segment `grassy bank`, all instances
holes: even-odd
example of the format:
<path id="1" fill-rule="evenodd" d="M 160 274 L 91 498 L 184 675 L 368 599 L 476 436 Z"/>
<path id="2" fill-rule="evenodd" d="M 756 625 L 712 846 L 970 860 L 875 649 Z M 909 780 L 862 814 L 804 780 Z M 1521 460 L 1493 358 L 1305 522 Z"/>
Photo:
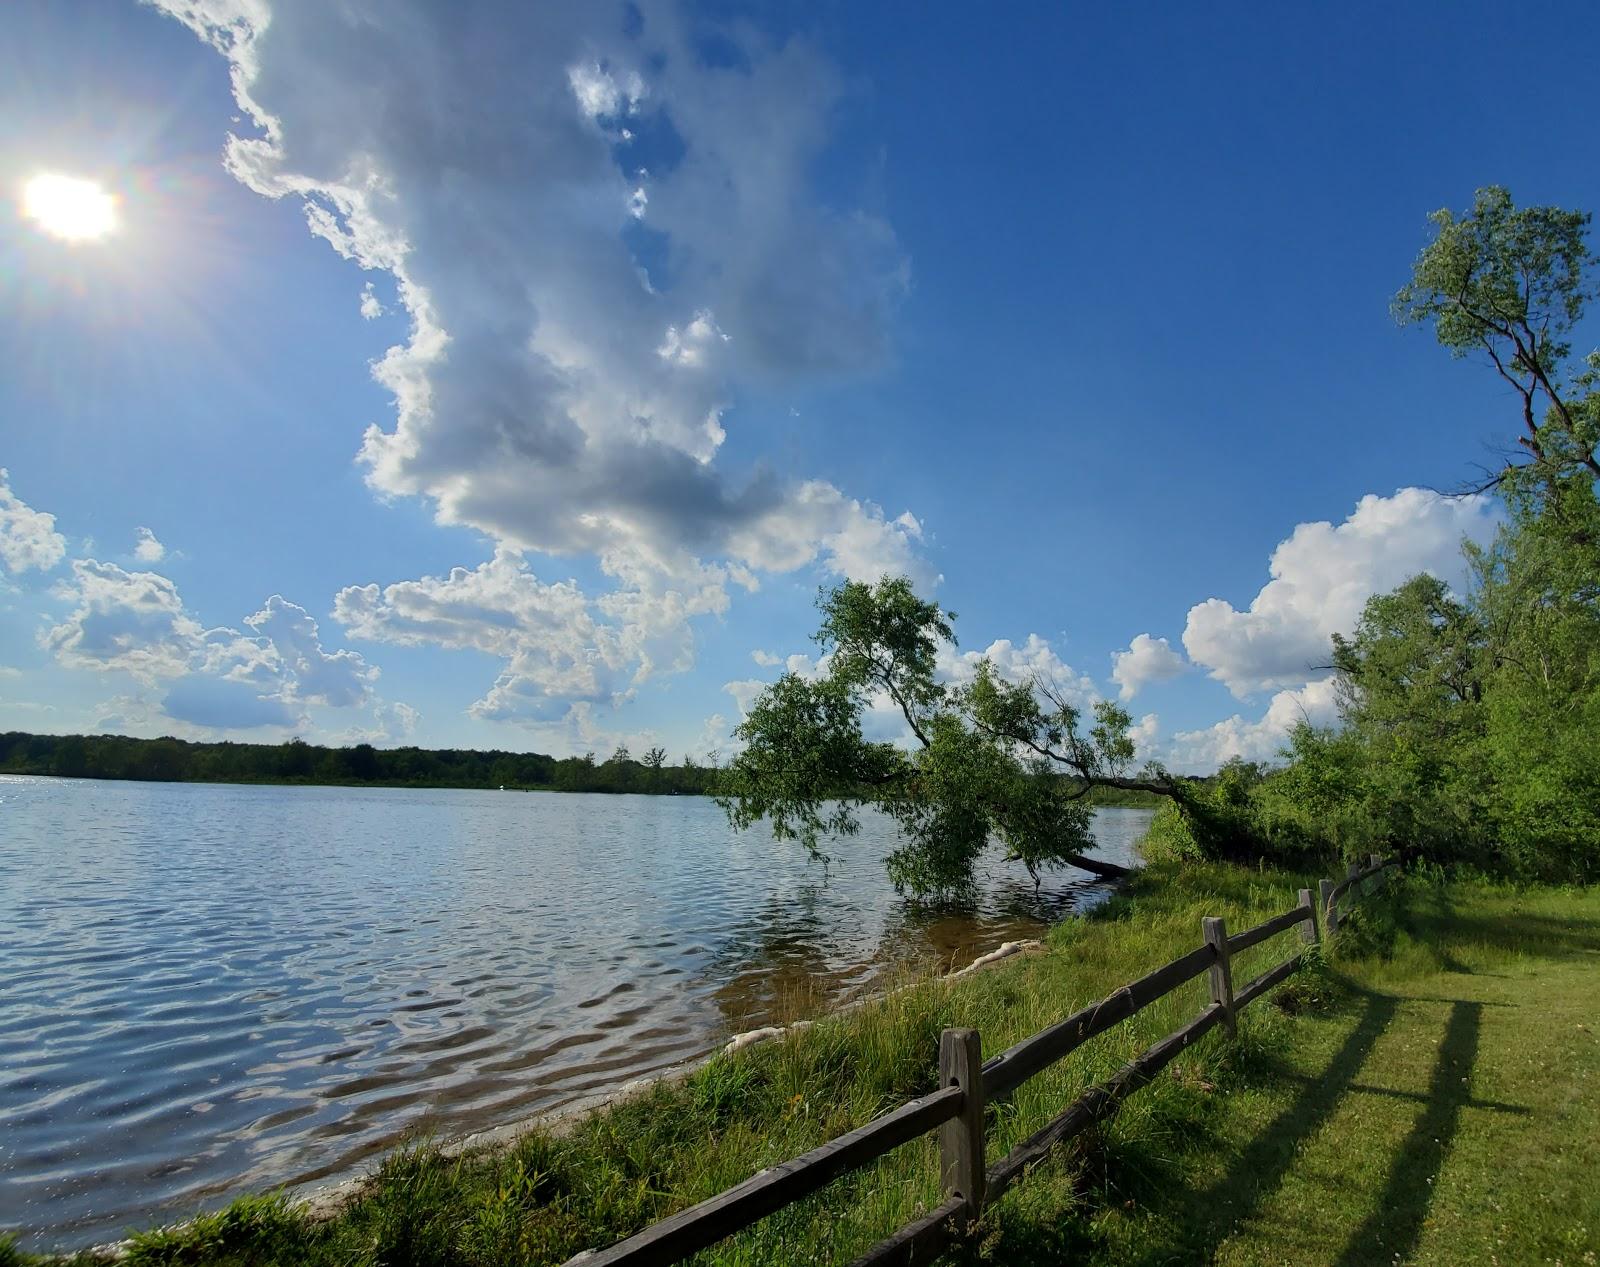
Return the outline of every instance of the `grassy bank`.
<path id="1" fill-rule="evenodd" d="M 1357 918 L 1338 954 L 1244 1016 L 1238 1042 L 1210 1035 L 1096 1134 L 1035 1171 L 990 1212 L 974 1257 L 1006 1263 L 1101 1262 L 1586 1262 L 1600 1244 L 1600 971 L 1600 894 L 1413 880 Z M 861 1123 L 934 1085 L 938 1032 L 946 1025 L 976 1025 L 988 1056 L 1198 943 L 1200 916 L 1220 913 L 1237 929 L 1287 908 L 1310 877 L 1205 867 L 1150 870 L 1097 916 L 1053 929 L 1048 950 L 957 983 L 924 985 L 786 1040 L 715 1060 L 687 1081 L 585 1119 L 565 1138 L 533 1137 L 499 1156 L 449 1161 L 421 1146 L 391 1157 L 360 1200 L 336 1221 L 314 1226 L 273 1199 L 250 1199 L 180 1230 L 138 1239 L 133 1263 L 552 1263 L 617 1237 Z M 842 1262 L 937 1201 L 935 1146 L 929 1136 L 701 1256 L 702 1263 Z M 992 1157 L 1049 1119 L 1078 1091 L 1193 1014 L 1204 1000 L 1198 981 L 1096 1041 L 995 1108 L 989 1139 Z M 1237 957 L 1240 982 L 1293 948 L 1286 937 Z"/>

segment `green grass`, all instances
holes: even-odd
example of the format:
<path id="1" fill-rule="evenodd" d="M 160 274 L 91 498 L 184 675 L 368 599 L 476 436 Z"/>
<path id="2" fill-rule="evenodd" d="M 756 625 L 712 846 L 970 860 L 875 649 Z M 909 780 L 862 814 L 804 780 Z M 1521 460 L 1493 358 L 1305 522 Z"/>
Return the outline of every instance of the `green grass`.
<path id="1" fill-rule="evenodd" d="M 1266 1051 L 1180 1147 L 1162 1150 L 1146 1138 L 1126 1141 L 1072 1220 L 1095 1263 L 1275 1263 L 1594 1264 L 1600 1255 L 1600 892 L 1413 880 L 1393 902 L 1375 903 L 1358 917 L 1333 966 L 1329 1005 L 1302 1018 L 1287 1045 Z"/>
<path id="2" fill-rule="evenodd" d="M 1336 953 L 1245 1013 L 1236 1042 L 1211 1034 L 1094 1133 L 1035 1169 L 989 1212 L 965 1259 L 1010 1263 L 1142 1263 L 1593 1262 L 1600 1223 L 1600 892 L 1519 890 L 1419 878 L 1354 918 Z M 422 1145 L 394 1154 L 343 1216 L 315 1225 L 278 1199 L 253 1197 L 178 1230 L 140 1236 L 129 1255 L 133 1264 L 557 1264 L 584 1247 L 606 1243 L 857 1125 L 934 1085 L 939 1030 L 949 1024 L 978 1027 L 987 1057 L 1199 943 L 1201 915 L 1223 915 L 1236 930 L 1287 908 L 1309 877 L 1222 867 L 1151 868 L 1095 917 L 1057 926 L 1046 954 L 1007 962 L 959 983 L 921 985 L 785 1040 L 714 1060 L 686 1081 L 589 1117 L 564 1137 L 534 1136 L 499 1154 L 453 1161 Z M 938 1201 L 934 1139 L 926 1137 L 695 1259 L 716 1264 L 843 1262 Z M 990 1110 L 991 1159 L 1054 1116 L 1078 1091 L 1193 1015 L 1206 999 L 1201 979 L 1105 1035 Z M 1240 984 L 1297 946 L 1290 933 L 1235 959 Z"/>

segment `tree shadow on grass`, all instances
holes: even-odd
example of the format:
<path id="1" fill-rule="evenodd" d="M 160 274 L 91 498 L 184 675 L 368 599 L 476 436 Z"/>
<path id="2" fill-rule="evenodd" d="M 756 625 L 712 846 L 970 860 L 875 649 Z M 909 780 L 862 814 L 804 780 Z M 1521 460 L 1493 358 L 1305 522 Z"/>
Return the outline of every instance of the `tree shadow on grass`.
<path id="1" fill-rule="evenodd" d="M 1362 1001 L 1358 1022 L 1317 1078 L 1304 1084 L 1294 1099 L 1243 1149 L 1227 1173 L 1205 1189 L 1185 1191 L 1173 1215 L 1183 1234 L 1182 1261 L 1207 1260 L 1238 1223 L 1259 1208 L 1280 1185 L 1298 1157 L 1303 1144 L 1319 1130 L 1339 1106 L 1397 1012 L 1399 999 L 1378 992 L 1357 991 L 1354 996 Z"/>
<path id="2" fill-rule="evenodd" d="M 1600 952 L 1600 920 L 1573 918 L 1568 919 L 1527 913 L 1493 916 L 1452 916 L 1451 935 L 1455 941 L 1484 943 L 1498 949 L 1514 951 L 1549 959 L 1587 959 Z"/>
<path id="3" fill-rule="evenodd" d="M 1477 1056 L 1481 1026 L 1482 1004 L 1454 1000 L 1423 1110 L 1396 1156 L 1387 1180 L 1368 1217 L 1351 1234 L 1333 1267 L 1354 1267 L 1376 1261 L 1405 1261 L 1416 1248 L 1434 1192 L 1434 1184 L 1459 1126 L 1461 1110 L 1471 1100 L 1470 1075 Z"/>
<path id="4" fill-rule="evenodd" d="M 1304 1082 L 1292 1101 L 1244 1148 L 1226 1174 L 1204 1190 L 1188 1187 L 1185 1161 L 1169 1157 L 1159 1160 L 1137 1147 L 1120 1157 L 1087 1158 L 1089 1188 L 1118 1198 L 1135 1191 L 1140 1204 L 1158 1213 L 1167 1230 L 1158 1243 L 1133 1252 L 1124 1262 L 1207 1262 L 1236 1225 L 1264 1203 L 1295 1163 L 1299 1149 L 1329 1118 L 1356 1079 L 1397 1010 L 1400 999 L 1376 992 L 1355 990 L 1361 1009 L 1355 1026 L 1318 1076 Z M 1041 1227 L 1025 1216 L 1001 1221 L 998 1233 L 983 1247 L 991 1261 L 1019 1264 L 1057 1263 L 1064 1251 L 1086 1252 L 1097 1237 L 1076 1218 Z M 1279 1071 L 1275 1062 L 1262 1062 L 1250 1080 L 1268 1081 Z M 1202 1145 L 1203 1123 L 1189 1132 L 1191 1149 Z"/>

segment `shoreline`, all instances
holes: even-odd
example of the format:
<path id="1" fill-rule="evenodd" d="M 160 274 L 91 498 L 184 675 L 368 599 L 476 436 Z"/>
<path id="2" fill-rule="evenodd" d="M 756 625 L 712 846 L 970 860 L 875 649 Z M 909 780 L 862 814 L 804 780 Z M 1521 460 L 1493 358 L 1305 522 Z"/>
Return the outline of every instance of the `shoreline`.
<path id="1" fill-rule="evenodd" d="M 694 1056 L 628 1080 L 611 1089 L 587 1094 L 559 1107 L 495 1126 L 446 1138 L 430 1146 L 441 1158 L 456 1160 L 508 1151 L 530 1135 L 543 1134 L 558 1139 L 598 1112 L 630 1102 L 658 1088 L 679 1085 L 719 1056 L 770 1042 L 783 1041 L 823 1020 L 833 1019 L 915 989 L 962 979 L 1023 955 L 1041 954 L 1046 946 L 1038 939 L 1011 940 L 954 971 L 912 980 L 882 992 L 854 998 L 813 1018 L 738 1033 Z M 233 1194 L 228 1203 L 245 1196 L 281 1195 L 295 1210 L 314 1223 L 328 1222 L 343 1214 L 371 1183 L 382 1162 L 411 1143 L 404 1134 L 362 1173 L 335 1180 L 317 1180 Z M 154 1232 L 179 1233 L 207 1211 L 193 1216 L 150 1228 L 118 1240 L 70 1250 L 44 1251 L 46 1259 L 67 1260 L 83 1255 L 106 1263 L 125 1260 L 137 1238 Z M 1109 892 L 1125 887 L 1127 876 L 1104 883 Z"/>

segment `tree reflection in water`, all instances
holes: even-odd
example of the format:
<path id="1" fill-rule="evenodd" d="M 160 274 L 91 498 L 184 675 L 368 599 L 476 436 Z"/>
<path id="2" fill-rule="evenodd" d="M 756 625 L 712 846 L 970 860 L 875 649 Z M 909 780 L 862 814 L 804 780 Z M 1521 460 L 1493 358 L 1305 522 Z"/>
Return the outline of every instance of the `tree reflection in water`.
<path id="1" fill-rule="evenodd" d="M 1037 889 L 1026 877 L 988 874 L 983 885 L 959 900 L 934 904 L 905 899 L 887 909 L 873 949 L 863 957 L 859 947 L 870 942 L 868 911 L 844 925 L 832 879 L 826 873 L 784 894 L 774 894 L 730 931 L 697 980 L 715 1002 L 732 1033 L 812 1018 L 846 1003 L 906 983 L 948 973 L 1009 941 L 1042 937 L 1052 922 L 1092 908 L 1110 894 L 1111 886 L 1095 877 L 1070 878 L 1066 873 Z"/>

